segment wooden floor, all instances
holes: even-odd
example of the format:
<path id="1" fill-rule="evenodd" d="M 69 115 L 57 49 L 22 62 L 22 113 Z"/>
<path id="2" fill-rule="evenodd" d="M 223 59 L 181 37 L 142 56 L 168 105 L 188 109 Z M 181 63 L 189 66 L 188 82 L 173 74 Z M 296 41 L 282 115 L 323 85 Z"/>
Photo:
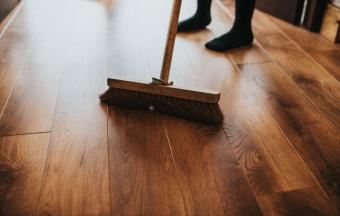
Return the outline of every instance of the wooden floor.
<path id="1" fill-rule="evenodd" d="M 179 34 L 176 43 L 172 79 L 177 85 L 223 91 L 220 104 L 226 118 L 222 127 L 204 125 L 147 111 L 136 111 L 106 106 L 99 103 L 98 95 L 105 91 L 106 76 L 148 80 L 159 72 L 171 0 L 25 0 L 10 26 L 0 24 L 0 97 L 0 215 L 221 215 L 340 215 L 340 48 L 318 35 L 293 26 L 257 11 L 253 21 L 256 40 L 254 46 L 223 53 L 208 52 L 203 46 L 205 42 L 225 32 L 233 24 L 233 1 L 213 2 L 213 21 L 207 30 L 194 34 Z M 185 0 L 183 4 L 182 18 L 189 16 L 195 8 L 195 0 Z"/>

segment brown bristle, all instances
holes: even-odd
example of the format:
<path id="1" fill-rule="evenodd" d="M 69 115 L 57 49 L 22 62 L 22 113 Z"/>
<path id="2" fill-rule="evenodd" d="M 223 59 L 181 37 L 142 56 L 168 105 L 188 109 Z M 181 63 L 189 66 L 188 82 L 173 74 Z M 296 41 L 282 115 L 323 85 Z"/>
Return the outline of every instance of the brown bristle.
<path id="1" fill-rule="evenodd" d="M 210 124 L 221 124 L 223 121 L 223 114 L 220 109 L 219 105 L 216 103 L 207 103 L 190 100 L 180 99 L 173 97 L 164 96 L 133 91 L 113 88 L 109 88 L 105 93 L 100 96 L 101 102 L 109 104 L 132 108 L 148 110 L 151 107 L 160 112 L 165 114 L 172 115 L 191 120 L 205 123 Z"/>

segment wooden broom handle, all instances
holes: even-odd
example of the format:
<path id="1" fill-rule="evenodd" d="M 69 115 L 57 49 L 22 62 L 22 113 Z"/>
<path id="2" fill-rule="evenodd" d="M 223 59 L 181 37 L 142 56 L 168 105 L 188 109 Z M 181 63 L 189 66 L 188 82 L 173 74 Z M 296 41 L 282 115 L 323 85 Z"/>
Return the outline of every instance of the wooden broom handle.
<path id="1" fill-rule="evenodd" d="M 169 25 L 167 38 L 166 45 L 163 57 L 162 70 L 161 68 L 160 80 L 165 84 L 169 84 L 168 79 L 169 81 L 169 77 L 172 59 L 175 42 L 176 36 L 179 17 L 182 0 L 173 0 L 173 2 L 171 16 Z"/>

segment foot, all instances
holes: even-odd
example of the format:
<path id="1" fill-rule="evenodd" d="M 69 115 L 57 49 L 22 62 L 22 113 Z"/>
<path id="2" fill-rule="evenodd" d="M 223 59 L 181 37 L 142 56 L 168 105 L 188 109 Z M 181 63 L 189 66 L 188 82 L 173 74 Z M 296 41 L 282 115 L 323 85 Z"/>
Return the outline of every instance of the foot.
<path id="1" fill-rule="evenodd" d="M 251 30 L 245 30 L 239 31 L 231 29 L 228 33 L 227 33 L 205 44 L 206 48 L 207 48 L 214 51 L 218 51 L 220 52 L 230 50 L 232 49 L 241 47 L 251 45 L 253 41 L 253 34 Z"/>
<path id="2" fill-rule="evenodd" d="M 195 31 L 203 29 L 208 25 L 209 25 L 211 21 L 211 17 L 210 14 L 208 14 L 204 16 L 199 16 L 195 15 L 192 17 L 186 20 L 182 21 L 178 24 L 178 28 L 177 31 L 180 32 L 186 32 Z"/>

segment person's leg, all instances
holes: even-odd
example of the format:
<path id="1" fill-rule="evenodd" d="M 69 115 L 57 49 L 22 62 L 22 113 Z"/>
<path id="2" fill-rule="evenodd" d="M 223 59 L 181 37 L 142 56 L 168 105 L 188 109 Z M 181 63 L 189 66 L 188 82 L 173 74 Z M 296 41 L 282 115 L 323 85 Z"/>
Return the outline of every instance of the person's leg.
<path id="1" fill-rule="evenodd" d="M 251 26 L 251 22 L 255 5 L 255 0 L 236 0 L 236 8 L 235 19 L 234 24 L 231 30 L 225 34 L 207 43 L 206 46 L 209 49 L 216 51 L 224 51 L 252 44 L 253 40 L 253 35 Z"/>
<path id="2" fill-rule="evenodd" d="M 204 28 L 211 23 L 211 18 L 210 11 L 212 0 L 197 0 L 197 9 L 195 14 L 190 18 L 179 23 L 178 28 L 178 32 L 185 32 L 199 30 Z"/>

